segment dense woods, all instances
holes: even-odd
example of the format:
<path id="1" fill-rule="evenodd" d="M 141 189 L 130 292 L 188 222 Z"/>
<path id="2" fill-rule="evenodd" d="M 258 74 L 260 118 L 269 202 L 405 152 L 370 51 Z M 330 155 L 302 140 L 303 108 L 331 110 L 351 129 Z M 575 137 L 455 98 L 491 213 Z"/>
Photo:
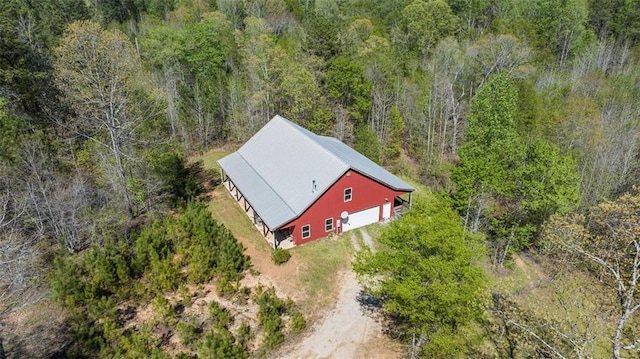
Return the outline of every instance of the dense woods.
<path id="1" fill-rule="evenodd" d="M 163 290 L 179 290 L 181 283 L 227 282 L 231 292 L 240 290 L 233 285 L 247 265 L 237 241 L 200 212 L 207 211 L 194 202 L 216 179 L 190 158 L 214 146 L 242 144 L 277 113 L 321 135 L 335 136 L 388 169 L 428 186 L 448 198 L 437 201 L 443 212 L 427 206 L 393 225 L 381 240 L 392 252 L 371 255 L 369 264 L 361 258 L 360 271 L 389 279 L 371 293 L 385 298 L 384 307 L 395 323 L 401 322 L 397 336 L 404 344 L 413 342 L 412 356 L 593 357 L 597 351 L 572 339 L 567 326 L 537 316 L 491 288 L 474 267 L 485 261 L 494 271 L 507 266 L 513 254 L 529 252 L 612 289 L 615 298 L 601 310 L 620 314 L 609 332 L 597 334 L 601 341 L 613 341 L 609 356 L 638 355 L 638 297 L 637 185 L 640 166 L 640 0 L 3 0 L 0 4 L 0 358 L 3 357 L 3 315 L 51 296 L 76 319 L 66 354 L 112 357 L 161 355 L 155 352 L 135 352 L 153 339 L 142 327 L 135 335 L 116 325 L 119 309 L 112 300 L 150 299 Z M 198 331 L 188 352 L 204 357 L 245 357 L 249 354 L 240 323 L 231 331 L 229 323 L 211 324 L 210 328 L 191 324 L 186 317 L 161 319 L 181 324 L 185 332 Z M 409 248 L 395 248 L 395 243 L 409 237 L 417 242 L 406 261 L 428 261 L 429 256 L 444 256 L 435 266 L 458 265 L 464 273 L 413 273 L 407 301 L 394 297 L 392 276 L 401 275 L 387 256 Z M 478 288 L 462 288 L 456 301 L 472 300 L 472 314 L 453 306 L 445 313 L 413 299 L 440 296 L 439 292 L 410 292 L 437 275 L 463 277 Z M 292 304 L 264 292 L 253 294 L 267 308 L 260 315 L 275 334 L 266 337 L 267 348 L 274 348 L 283 340 L 281 315 L 291 315 L 299 331 L 303 321 Z M 489 351 L 481 339 L 462 344 L 461 328 L 494 340 Z M 446 352 L 453 344 L 475 349 Z M 95 311 L 114 315 L 99 321 Z M 429 228 L 442 226 L 444 232 L 430 233 Z M 406 312 L 399 312 L 396 301 L 404 303 Z"/>

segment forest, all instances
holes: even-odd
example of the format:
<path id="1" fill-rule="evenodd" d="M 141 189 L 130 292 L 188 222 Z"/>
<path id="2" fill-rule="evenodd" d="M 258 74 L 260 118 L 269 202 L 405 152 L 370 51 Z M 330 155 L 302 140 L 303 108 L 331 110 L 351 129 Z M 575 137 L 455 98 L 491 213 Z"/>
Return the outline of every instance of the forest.
<path id="1" fill-rule="evenodd" d="M 434 204 L 420 204 L 381 235 L 384 251 L 358 255 L 353 269 L 368 280 L 381 279 L 368 293 L 378 300 L 394 339 L 407 346 L 407 357 L 557 358 L 628 357 L 640 356 L 640 286 L 640 48 L 640 0 L 3 0 L 0 5 L 0 358 L 20 357 L 19 346 L 38 346 L 25 338 L 19 345 L 8 340 L 7 316 L 43 301 L 57 303 L 67 324 L 56 329 L 64 342 L 38 355 L 80 357 L 263 357 L 282 343 L 286 334 L 301 332 L 306 324 L 298 306 L 265 287 L 250 293 L 237 284 L 251 266 L 241 244 L 209 214 L 202 198 L 220 180 L 196 159 L 211 148 L 241 145 L 277 113 L 318 134 L 336 137 L 393 172 L 429 189 Z M 561 313 L 540 313 L 523 304 L 524 294 L 501 292 L 500 275 L 525 256 L 550 271 L 553 283 L 567 281 L 585 291 L 579 297 L 558 291 L 551 294 Z M 213 280 L 221 297 L 233 303 L 259 305 L 261 348 L 253 351 L 256 332 L 246 323 L 233 320 L 222 304 L 211 304 L 206 324 L 174 313 L 191 287 L 199 288 Z M 157 316 L 155 327 L 125 328 L 119 322 L 130 303 L 152 302 Z M 181 332 L 183 352 L 164 353 L 152 332 L 163 326 L 176 326 Z M 416 263 L 424 271 L 405 273 L 401 267 Z M 163 294 L 177 292 L 171 305 Z"/>

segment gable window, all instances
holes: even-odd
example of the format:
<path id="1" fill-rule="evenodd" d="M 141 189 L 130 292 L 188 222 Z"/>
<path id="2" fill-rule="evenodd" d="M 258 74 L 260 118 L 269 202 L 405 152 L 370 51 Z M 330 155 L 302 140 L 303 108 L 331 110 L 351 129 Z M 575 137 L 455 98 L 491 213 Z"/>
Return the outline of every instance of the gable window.
<path id="1" fill-rule="evenodd" d="M 344 202 L 347 202 L 352 200 L 352 188 L 346 188 L 344 191 Z"/>
<path id="2" fill-rule="evenodd" d="M 333 218 L 327 218 L 325 221 L 325 232 L 328 232 L 333 230 Z"/>
<path id="3" fill-rule="evenodd" d="M 301 231 L 302 235 L 302 239 L 305 239 L 310 237 L 310 225 L 305 225 L 304 227 L 303 225 Z"/>

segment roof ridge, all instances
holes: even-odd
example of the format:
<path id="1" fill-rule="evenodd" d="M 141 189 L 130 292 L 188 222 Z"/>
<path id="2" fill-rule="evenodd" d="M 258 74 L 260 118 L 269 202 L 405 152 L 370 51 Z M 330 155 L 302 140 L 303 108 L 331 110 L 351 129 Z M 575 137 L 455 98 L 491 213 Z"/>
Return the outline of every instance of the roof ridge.
<path id="1" fill-rule="evenodd" d="M 319 147 L 333 158 L 339 161 L 346 166 L 352 170 L 352 166 L 341 158 L 335 155 L 335 153 L 327 148 L 317 140 L 318 137 L 322 137 L 336 139 L 335 137 L 329 136 L 324 136 L 318 135 L 291 121 L 279 115 L 275 115 L 290 125 L 297 131 L 308 138 L 318 147 Z"/>

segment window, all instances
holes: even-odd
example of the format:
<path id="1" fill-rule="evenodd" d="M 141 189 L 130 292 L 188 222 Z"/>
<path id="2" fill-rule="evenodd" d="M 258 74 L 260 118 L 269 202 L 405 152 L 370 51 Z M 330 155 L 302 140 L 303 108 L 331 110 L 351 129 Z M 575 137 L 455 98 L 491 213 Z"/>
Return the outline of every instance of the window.
<path id="1" fill-rule="evenodd" d="M 352 188 L 346 188 L 344 191 L 344 202 L 347 202 L 352 200 Z"/>
<path id="2" fill-rule="evenodd" d="M 327 218 L 325 221 L 325 232 L 328 232 L 333 230 L 333 218 Z"/>
<path id="3" fill-rule="evenodd" d="M 310 225 L 304 225 L 306 226 L 302 226 L 302 239 L 305 239 L 310 237 Z"/>

